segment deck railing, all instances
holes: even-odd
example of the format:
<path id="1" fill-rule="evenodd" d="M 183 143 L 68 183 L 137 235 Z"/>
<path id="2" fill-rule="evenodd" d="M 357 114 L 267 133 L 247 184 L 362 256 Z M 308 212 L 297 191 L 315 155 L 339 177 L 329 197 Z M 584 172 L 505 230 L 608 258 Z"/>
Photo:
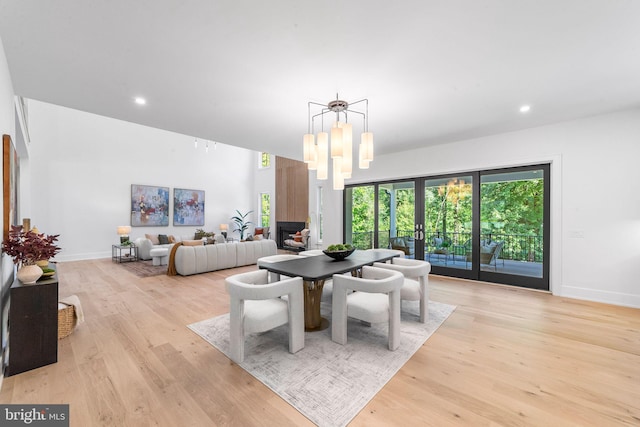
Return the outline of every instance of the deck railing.
<path id="1" fill-rule="evenodd" d="M 538 235 L 509 234 L 497 233 L 482 233 L 480 237 L 482 242 L 505 241 L 500 257 L 502 259 L 532 262 L 543 262 L 543 237 Z M 458 256 L 463 256 L 471 251 L 471 232 L 448 233 L 436 232 L 425 233 L 425 252 L 429 253 L 436 249 L 436 239 L 441 239 L 447 249 L 451 253 Z M 351 244 L 360 249 L 374 248 L 374 231 L 352 233 Z M 390 247 L 390 231 L 384 230 L 378 233 L 378 247 Z M 409 242 L 413 237 L 413 230 L 397 230 L 396 237 L 405 237 Z"/>

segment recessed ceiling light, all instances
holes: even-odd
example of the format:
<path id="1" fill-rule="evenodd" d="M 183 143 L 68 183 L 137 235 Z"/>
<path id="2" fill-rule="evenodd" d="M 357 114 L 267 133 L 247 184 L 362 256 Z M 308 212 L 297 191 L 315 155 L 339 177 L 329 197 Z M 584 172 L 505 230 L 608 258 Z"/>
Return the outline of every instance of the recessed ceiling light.
<path id="1" fill-rule="evenodd" d="M 529 112 L 531 108 L 530 105 L 522 105 L 519 110 L 521 113 L 525 113 Z"/>
<path id="2" fill-rule="evenodd" d="M 140 105 L 144 105 L 146 104 L 146 100 L 144 98 L 140 97 L 136 97 L 134 102 Z"/>

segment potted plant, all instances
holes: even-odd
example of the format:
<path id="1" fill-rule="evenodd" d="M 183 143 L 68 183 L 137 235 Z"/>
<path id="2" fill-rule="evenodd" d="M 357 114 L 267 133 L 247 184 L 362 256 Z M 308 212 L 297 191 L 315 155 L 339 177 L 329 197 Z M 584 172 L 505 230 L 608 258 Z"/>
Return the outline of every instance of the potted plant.
<path id="1" fill-rule="evenodd" d="M 36 263 L 41 260 L 48 260 L 61 250 L 55 243 L 60 235 L 48 235 L 37 233 L 32 230 L 24 231 L 22 226 L 12 226 L 8 236 L 2 243 L 2 251 L 12 257 L 14 262 L 18 267 L 18 278 L 24 283 L 34 283 L 42 275 L 43 271 Z"/>
<path id="2" fill-rule="evenodd" d="M 237 230 L 240 234 L 240 241 L 244 240 L 244 233 L 248 228 L 251 222 L 246 220 L 246 217 L 253 211 L 249 211 L 243 214 L 238 210 L 236 210 L 237 215 L 230 218 L 236 224 Z"/>
<path id="3" fill-rule="evenodd" d="M 443 241 L 434 251 L 435 254 L 442 254 L 447 255 L 449 252 L 449 248 L 451 244 L 449 241 Z"/>

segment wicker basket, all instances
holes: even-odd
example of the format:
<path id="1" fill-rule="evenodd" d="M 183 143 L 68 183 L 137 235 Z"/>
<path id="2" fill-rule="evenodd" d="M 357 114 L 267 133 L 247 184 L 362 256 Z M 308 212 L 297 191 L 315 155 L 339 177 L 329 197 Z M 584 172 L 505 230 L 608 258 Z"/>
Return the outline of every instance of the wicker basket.
<path id="1" fill-rule="evenodd" d="M 76 322 L 75 310 L 73 305 L 69 305 L 64 303 L 59 303 L 58 310 L 58 339 L 61 339 L 71 334 L 75 326 Z"/>

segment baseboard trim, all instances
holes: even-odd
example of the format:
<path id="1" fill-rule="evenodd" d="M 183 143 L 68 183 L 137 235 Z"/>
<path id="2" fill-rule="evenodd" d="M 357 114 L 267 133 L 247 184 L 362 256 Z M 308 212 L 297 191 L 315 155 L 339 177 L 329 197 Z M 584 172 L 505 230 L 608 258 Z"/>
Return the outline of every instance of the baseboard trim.
<path id="1" fill-rule="evenodd" d="M 640 308 L 640 295 L 635 295 L 626 293 L 612 292 L 569 286 L 563 286 L 561 296 L 566 297 L 585 300 L 634 308 Z"/>

